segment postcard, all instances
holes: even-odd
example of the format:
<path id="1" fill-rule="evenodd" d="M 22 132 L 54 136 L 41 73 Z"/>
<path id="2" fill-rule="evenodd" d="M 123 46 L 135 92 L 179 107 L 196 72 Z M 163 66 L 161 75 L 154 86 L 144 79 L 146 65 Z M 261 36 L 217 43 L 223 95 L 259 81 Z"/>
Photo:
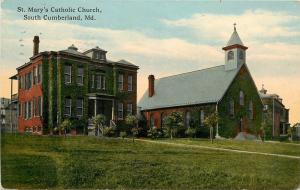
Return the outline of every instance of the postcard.
<path id="1" fill-rule="evenodd" d="M 300 40 L 300 1 L 228 1 L 224 0 L 206 1 L 145 1 L 49 0 L 1 0 L 1 108 L 1 184 L 4 189 L 237 189 L 300 189 L 300 84 L 299 66 Z"/>

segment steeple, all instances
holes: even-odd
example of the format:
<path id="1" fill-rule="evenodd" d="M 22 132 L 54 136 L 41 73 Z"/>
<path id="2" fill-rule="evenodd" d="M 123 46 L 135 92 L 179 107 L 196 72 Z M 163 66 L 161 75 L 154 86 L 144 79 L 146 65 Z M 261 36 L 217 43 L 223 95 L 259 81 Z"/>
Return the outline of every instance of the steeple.
<path id="1" fill-rule="evenodd" d="M 244 46 L 244 45 L 239 36 L 236 30 L 236 23 L 234 23 L 234 30 L 226 46 L 237 45 L 239 45 Z"/>
<path id="2" fill-rule="evenodd" d="M 237 65 L 244 64 L 246 61 L 246 53 L 245 51 L 249 48 L 245 46 L 244 45 L 240 38 L 236 29 L 236 23 L 234 23 L 234 30 L 228 42 L 225 47 L 221 48 L 225 51 L 225 70 L 232 70 L 237 68 L 239 66 Z"/>

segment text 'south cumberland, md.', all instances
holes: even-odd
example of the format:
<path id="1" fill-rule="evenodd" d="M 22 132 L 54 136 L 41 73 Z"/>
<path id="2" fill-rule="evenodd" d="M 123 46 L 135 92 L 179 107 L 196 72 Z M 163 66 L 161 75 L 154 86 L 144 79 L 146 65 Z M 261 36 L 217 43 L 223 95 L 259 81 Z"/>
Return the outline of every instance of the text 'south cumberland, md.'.
<path id="1" fill-rule="evenodd" d="M 92 21 L 97 20 L 97 16 L 102 13 L 102 10 L 98 7 L 92 7 L 94 8 L 80 6 L 78 7 L 57 7 L 53 6 L 49 7 L 44 6 L 42 7 L 17 7 L 17 12 L 21 14 L 23 18 L 23 20 L 50 20 L 67 21 L 71 20 L 78 21 L 87 21 L 85 20 Z"/>

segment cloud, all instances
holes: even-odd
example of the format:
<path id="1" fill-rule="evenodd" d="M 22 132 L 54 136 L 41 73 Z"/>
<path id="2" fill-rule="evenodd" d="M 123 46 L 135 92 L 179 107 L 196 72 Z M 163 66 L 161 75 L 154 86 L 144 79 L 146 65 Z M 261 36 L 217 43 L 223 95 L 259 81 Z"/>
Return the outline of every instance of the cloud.
<path id="1" fill-rule="evenodd" d="M 247 41 L 253 41 L 278 37 L 283 37 L 300 36 L 299 30 L 293 30 L 285 24 L 292 22 L 299 22 L 300 20 L 299 15 L 291 15 L 285 12 L 274 12 L 265 10 L 261 10 L 246 10 L 243 14 L 239 15 L 218 14 L 204 13 L 194 14 L 191 18 L 187 18 L 175 20 L 171 20 L 163 19 L 161 21 L 166 24 L 170 26 L 190 28 L 195 31 L 193 32 L 200 38 L 207 38 L 217 40 L 222 40 L 224 43 L 228 38 L 228 31 L 232 31 L 233 27 L 232 23 L 237 23 L 237 26 L 239 33 L 243 34 L 243 38 Z"/>
<path id="2" fill-rule="evenodd" d="M 296 81 L 300 81 L 297 71 L 300 72 L 300 66 L 298 63 L 298 57 L 300 45 L 296 43 L 264 41 L 264 38 L 285 37 L 299 38 L 299 32 L 291 29 L 285 24 L 291 21 L 300 21 L 298 17 L 281 12 L 277 13 L 261 10 L 247 11 L 240 15 L 229 15 L 207 14 L 203 15 L 197 14 L 188 19 L 170 20 L 163 20 L 164 23 L 170 26 L 181 27 L 194 31 L 198 36 L 194 41 L 187 41 L 183 39 L 170 36 L 166 38 L 155 38 L 134 30 L 121 30 L 106 28 L 99 28 L 83 26 L 64 22 L 34 21 L 30 21 L 16 20 L 9 18 L 5 15 L 1 22 L 2 35 L 1 40 L 2 45 L 1 52 L 1 57 L 3 72 L 1 72 L 1 83 L 5 84 L 5 91 L 1 92 L 1 96 L 9 96 L 9 85 L 7 78 L 15 73 L 15 68 L 27 61 L 32 54 L 32 40 L 34 35 L 41 33 L 40 38 L 40 51 L 47 51 L 51 50 L 55 51 L 65 49 L 73 43 L 82 51 L 98 46 L 108 51 L 108 58 L 112 60 L 126 59 L 140 66 L 138 77 L 138 99 L 142 96 L 147 86 L 147 76 L 152 73 L 158 78 L 170 75 L 204 68 L 222 64 L 224 64 L 224 55 L 222 49 L 222 45 L 229 39 L 232 29 L 231 23 L 238 22 L 238 31 L 243 41 L 249 48 L 247 51 L 247 64 L 258 86 L 265 82 L 266 87 L 270 87 L 271 91 L 280 95 L 291 109 L 292 122 L 300 119 L 300 116 L 296 115 L 297 108 L 293 103 L 299 103 L 296 98 L 300 93 L 300 89 L 294 86 L 293 96 L 288 94 L 288 86 Z M 201 43 L 201 38 L 218 42 L 213 45 L 209 43 Z M 281 82 L 276 85 L 276 77 Z M 21 31 L 26 31 L 26 33 L 21 33 Z M 21 51 L 25 55 L 20 55 Z M 19 42 L 20 38 L 24 41 Z M 24 46 L 20 46 L 21 42 Z"/>

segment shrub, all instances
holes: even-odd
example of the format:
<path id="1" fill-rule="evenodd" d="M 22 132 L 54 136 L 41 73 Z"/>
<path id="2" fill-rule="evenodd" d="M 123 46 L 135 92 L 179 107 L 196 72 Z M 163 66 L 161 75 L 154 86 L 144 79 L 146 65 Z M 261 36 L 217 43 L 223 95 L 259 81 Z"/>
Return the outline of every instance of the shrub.
<path id="1" fill-rule="evenodd" d="M 187 128 L 185 132 L 186 136 L 190 137 L 191 138 L 195 137 L 196 133 L 196 129 L 191 127 Z"/>
<path id="2" fill-rule="evenodd" d="M 148 130 L 148 135 L 147 136 L 153 139 L 155 139 L 159 137 L 161 137 L 162 134 L 160 130 L 158 129 L 156 129 L 158 128 L 154 126 L 152 127 Z"/>
<path id="3" fill-rule="evenodd" d="M 125 131 L 121 131 L 123 132 L 120 132 L 120 136 L 123 140 L 126 136 L 127 138 L 127 133 Z"/>

